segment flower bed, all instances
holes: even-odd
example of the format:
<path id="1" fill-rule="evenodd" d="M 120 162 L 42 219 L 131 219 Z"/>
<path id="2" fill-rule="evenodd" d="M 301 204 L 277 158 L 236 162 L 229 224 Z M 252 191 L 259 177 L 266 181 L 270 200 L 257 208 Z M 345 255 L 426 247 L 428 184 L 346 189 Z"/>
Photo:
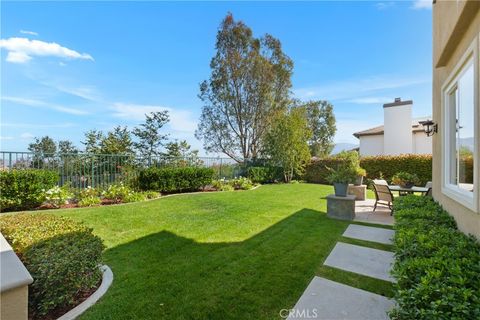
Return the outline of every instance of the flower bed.
<path id="1" fill-rule="evenodd" d="M 396 232 L 394 240 L 396 260 L 392 272 L 397 281 L 395 299 L 399 305 L 389 314 L 392 319 L 480 319 L 480 244 L 471 236 L 466 236 L 457 229 L 453 218 L 429 197 L 405 196 L 397 199 L 394 203 L 395 217 L 396 221 L 395 228 Z"/>

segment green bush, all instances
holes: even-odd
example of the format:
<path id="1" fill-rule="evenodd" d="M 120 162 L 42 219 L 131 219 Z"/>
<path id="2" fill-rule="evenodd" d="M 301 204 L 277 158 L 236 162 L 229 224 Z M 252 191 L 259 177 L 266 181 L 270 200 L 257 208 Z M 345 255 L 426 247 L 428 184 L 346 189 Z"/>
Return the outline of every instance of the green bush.
<path id="1" fill-rule="evenodd" d="M 383 156 L 365 157 L 361 158 L 361 167 L 367 171 L 367 179 L 371 180 L 379 178 L 382 175 L 384 179 L 390 182 L 394 175 L 400 172 L 406 172 L 416 174 L 419 180 L 418 183 L 421 185 L 425 185 L 428 181 L 432 181 L 432 155 L 425 155 L 407 154 L 409 155 L 389 156 Z"/>
<path id="2" fill-rule="evenodd" d="M 367 182 L 382 177 L 389 182 L 395 174 L 402 171 L 416 174 L 419 179 L 419 184 L 423 185 L 432 180 L 432 159 L 431 155 L 424 155 L 408 154 L 410 155 L 388 156 L 373 156 L 360 158 L 360 167 L 366 170 Z M 329 172 L 327 168 L 336 168 L 341 161 L 343 160 L 336 156 L 314 160 L 306 167 L 306 171 L 303 178 L 308 182 L 325 184 L 328 183 L 327 178 Z"/>
<path id="3" fill-rule="evenodd" d="M 143 190 L 152 190 L 160 192 L 172 193 L 174 192 L 197 191 L 212 182 L 214 174 L 214 170 L 210 168 L 196 167 L 182 167 L 176 168 L 168 167 L 162 168 L 152 167 L 147 169 L 140 171 L 138 180 L 140 189 Z"/>
<path id="4" fill-rule="evenodd" d="M 70 190 L 68 186 L 58 187 L 60 186 L 54 186 L 54 187 L 44 192 L 44 199 L 46 203 L 51 205 L 56 208 L 58 208 L 63 204 L 67 204 L 69 200 L 73 198 L 73 194 Z"/>
<path id="5" fill-rule="evenodd" d="M 81 190 L 78 195 L 78 205 L 81 207 L 85 207 L 99 205 L 101 202 L 100 195 L 100 191 L 97 189 L 89 186 L 86 188 Z"/>
<path id="6" fill-rule="evenodd" d="M 29 287 L 29 314 L 38 319 L 42 318 L 51 311 L 58 308 L 63 308 L 73 303 L 98 285 L 101 279 L 101 273 L 98 267 L 101 262 L 101 255 L 104 248 L 101 239 L 92 234 L 92 230 L 81 224 L 68 219 L 46 214 L 18 214 L 0 218 L 0 231 L 11 245 L 33 277 L 34 281 Z"/>
<path id="7" fill-rule="evenodd" d="M 120 184 L 115 184 L 109 185 L 107 189 L 102 192 L 102 196 L 106 199 L 112 200 L 117 203 L 124 202 L 124 200 L 129 196 L 131 200 L 133 191 L 130 187 L 127 186 L 122 183 L 118 183 Z M 129 202 L 134 202 L 132 201 L 126 201 Z"/>
<path id="8" fill-rule="evenodd" d="M 254 183 L 272 183 L 276 181 L 283 180 L 282 175 L 282 169 L 279 167 L 270 166 L 258 167 L 248 167 L 247 172 L 247 177 Z"/>
<path id="9" fill-rule="evenodd" d="M 6 211 L 30 209 L 37 207 L 44 201 L 44 191 L 50 189 L 56 185 L 58 180 L 58 174 L 52 171 L 36 169 L 14 169 L 12 170 L 8 170 L 0 171 L 0 188 L 1 192 L 0 197 L 0 207 L 1 211 Z"/>
<path id="10" fill-rule="evenodd" d="M 218 191 L 234 191 L 234 187 L 226 180 L 220 179 L 221 180 L 216 180 L 212 181 L 212 187 Z"/>
<path id="11" fill-rule="evenodd" d="M 398 306 L 390 313 L 391 319 L 480 319 L 480 313 L 480 245 L 473 237 L 465 235 L 456 229 L 454 219 L 429 197 L 407 196 L 398 198 L 394 203 L 395 216 L 396 220 L 394 241 L 396 258 L 392 273 L 397 280 L 395 298 Z"/>

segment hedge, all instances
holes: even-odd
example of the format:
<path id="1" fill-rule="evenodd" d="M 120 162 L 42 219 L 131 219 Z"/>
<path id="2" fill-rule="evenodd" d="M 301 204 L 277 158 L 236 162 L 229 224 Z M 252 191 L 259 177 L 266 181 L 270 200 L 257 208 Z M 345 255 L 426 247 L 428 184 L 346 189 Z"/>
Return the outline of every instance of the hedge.
<path id="1" fill-rule="evenodd" d="M 8 170 L 0 171 L 0 188 L 1 192 L 0 197 L 0 207 L 1 211 L 6 211 L 30 209 L 37 207 L 42 203 L 43 190 L 47 190 L 55 186 L 58 181 L 58 173 L 52 171 L 37 169 L 14 169 L 12 170 Z"/>
<path id="2" fill-rule="evenodd" d="M 138 184 L 141 190 L 152 190 L 160 192 L 172 193 L 175 192 L 196 191 L 204 187 L 212 182 L 214 175 L 214 171 L 212 168 L 194 167 L 172 168 L 164 168 L 153 167 L 140 171 L 138 179 Z"/>
<path id="3" fill-rule="evenodd" d="M 92 230 L 81 224 L 68 219 L 46 214 L 17 214 L 0 218 L 0 231 L 11 245 L 33 277 L 34 281 L 29 287 L 29 314 L 35 319 L 42 319 L 50 312 L 58 308 L 64 308 L 70 305 L 97 286 L 101 280 L 101 273 L 98 267 L 101 262 L 101 255 L 104 248 L 101 239 L 92 234 Z"/>
<path id="4" fill-rule="evenodd" d="M 274 183 L 272 182 L 283 180 L 283 172 L 282 168 L 278 167 L 270 166 L 253 166 L 247 168 L 247 177 L 255 183 Z"/>
<path id="5" fill-rule="evenodd" d="M 395 298 L 397 305 L 390 314 L 391 319 L 480 319 L 480 252 L 480 244 L 471 236 L 467 236 L 457 230 L 456 225 L 453 218 L 429 197 L 406 196 L 395 199 L 394 206 L 396 223 L 395 227 L 394 247 L 396 259 L 392 271 L 393 276 L 398 280 L 395 286 Z"/>
<path id="6" fill-rule="evenodd" d="M 373 179 L 383 178 L 390 182 L 392 177 L 397 173 L 403 171 L 403 172 L 414 173 L 419 177 L 420 184 L 423 185 L 432 180 L 432 155 L 425 155 L 407 154 L 409 155 L 389 156 L 372 156 L 360 158 L 360 166 L 366 170 L 367 174 L 367 181 Z M 328 183 L 325 177 L 329 174 L 327 167 L 335 168 L 341 160 L 335 157 L 313 160 L 307 167 L 304 179 L 309 182 L 318 183 Z"/>

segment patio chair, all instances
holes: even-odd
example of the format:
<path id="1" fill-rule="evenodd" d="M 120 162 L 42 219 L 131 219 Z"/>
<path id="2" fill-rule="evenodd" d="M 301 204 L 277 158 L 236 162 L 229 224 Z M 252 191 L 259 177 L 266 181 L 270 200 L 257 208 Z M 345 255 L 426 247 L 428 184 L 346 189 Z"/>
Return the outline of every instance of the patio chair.
<path id="1" fill-rule="evenodd" d="M 393 203 L 394 197 L 385 181 L 385 184 L 381 183 L 380 184 L 374 183 L 373 185 L 375 193 L 376 199 L 373 212 L 374 211 L 375 211 L 378 205 L 380 204 L 388 206 L 391 212 L 391 215 L 393 215 Z"/>
<path id="2" fill-rule="evenodd" d="M 388 187 L 388 184 L 386 180 L 380 179 L 374 179 L 373 182 L 374 184 L 381 185 L 387 185 Z"/>
<path id="3" fill-rule="evenodd" d="M 429 189 L 428 190 L 425 194 L 425 196 L 433 197 L 432 196 L 432 187 L 433 185 L 431 181 L 428 181 L 425 186 L 425 188 Z"/>

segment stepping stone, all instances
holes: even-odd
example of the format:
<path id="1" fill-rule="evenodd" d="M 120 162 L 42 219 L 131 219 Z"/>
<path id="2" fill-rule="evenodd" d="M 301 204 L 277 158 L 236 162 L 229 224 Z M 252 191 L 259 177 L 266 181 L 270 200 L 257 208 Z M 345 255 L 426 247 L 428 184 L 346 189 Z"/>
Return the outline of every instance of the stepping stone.
<path id="1" fill-rule="evenodd" d="M 344 237 L 369 241 L 376 242 L 384 244 L 391 244 L 394 242 L 392 241 L 395 231 L 393 230 L 382 228 L 373 227 L 351 224 L 350 224 L 343 234 Z"/>
<path id="2" fill-rule="evenodd" d="M 337 320 L 341 319 L 358 320 L 372 320 L 389 319 L 387 312 L 392 309 L 395 304 L 394 301 L 383 296 L 369 292 L 343 284 L 319 277 L 314 277 L 301 297 L 292 310 L 288 319 L 312 319 Z"/>
<path id="3" fill-rule="evenodd" d="M 394 254 L 391 252 L 338 242 L 325 261 L 324 265 L 360 274 L 375 278 L 392 282 L 396 281 L 390 274 L 391 267 L 394 262 Z"/>

